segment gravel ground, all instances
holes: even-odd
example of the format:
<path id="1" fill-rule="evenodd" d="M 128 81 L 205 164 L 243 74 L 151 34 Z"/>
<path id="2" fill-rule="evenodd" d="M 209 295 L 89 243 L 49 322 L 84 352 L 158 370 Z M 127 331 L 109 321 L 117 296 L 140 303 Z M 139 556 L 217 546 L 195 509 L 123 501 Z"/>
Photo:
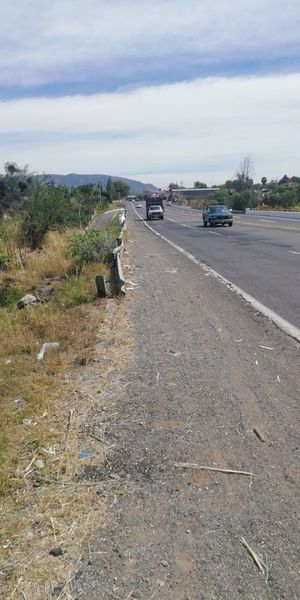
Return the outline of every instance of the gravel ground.
<path id="1" fill-rule="evenodd" d="M 115 599 L 222 600 L 244 598 L 248 600 L 300 599 L 297 512 L 299 506 L 298 467 L 299 451 L 298 402 L 300 383 L 299 346 L 215 279 L 147 230 L 132 214 L 129 218 L 130 242 L 124 270 L 131 282 L 127 297 L 124 301 L 124 316 L 128 321 L 127 337 L 131 341 L 126 368 L 117 373 L 108 394 L 114 402 L 111 417 L 106 423 L 106 439 L 113 447 L 105 464 L 90 472 L 86 469 L 85 477 L 99 480 L 100 489 L 106 500 L 110 517 L 106 527 L 99 529 L 89 541 L 75 577 L 74 594 L 84 600 Z M 178 461 L 254 472 L 254 477 L 174 466 Z M 244 538 L 263 560 L 264 568 L 261 572 L 239 538 Z"/>

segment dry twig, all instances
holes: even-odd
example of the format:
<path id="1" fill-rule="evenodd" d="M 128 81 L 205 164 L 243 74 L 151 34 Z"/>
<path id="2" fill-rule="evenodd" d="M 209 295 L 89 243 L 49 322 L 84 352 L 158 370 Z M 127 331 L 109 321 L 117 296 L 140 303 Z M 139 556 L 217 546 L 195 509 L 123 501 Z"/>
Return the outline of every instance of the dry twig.
<path id="1" fill-rule="evenodd" d="M 240 538 L 240 541 L 244 547 L 245 547 L 260 571 L 267 576 L 268 576 L 268 569 L 266 564 L 261 558 L 250 546 L 244 538 Z"/>
<path id="2" fill-rule="evenodd" d="M 260 441 L 264 443 L 266 442 L 266 439 L 264 435 L 258 428 L 254 428 L 253 431 Z"/>
<path id="3" fill-rule="evenodd" d="M 66 451 L 67 443 L 68 436 L 70 428 L 73 415 L 74 411 L 74 408 L 71 408 L 69 411 L 67 424 L 66 431 L 64 446 L 64 452 Z"/>
<path id="4" fill-rule="evenodd" d="M 23 579 L 23 577 L 20 577 L 17 584 L 9 597 L 9 598 L 13 598 L 13 597 L 15 593 L 18 589 Z"/>
<path id="5" fill-rule="evenodd" d="M 251 472 L 241 470 L 227 469 L 228 468 L 215 467 L 205 466 L 192 463 L 175 463 L 175 467 L 184 468 L 193 468 L 203 470 L 218 472 L 230 474 L 235 474 L 253 477 L 255 475 Z"/>

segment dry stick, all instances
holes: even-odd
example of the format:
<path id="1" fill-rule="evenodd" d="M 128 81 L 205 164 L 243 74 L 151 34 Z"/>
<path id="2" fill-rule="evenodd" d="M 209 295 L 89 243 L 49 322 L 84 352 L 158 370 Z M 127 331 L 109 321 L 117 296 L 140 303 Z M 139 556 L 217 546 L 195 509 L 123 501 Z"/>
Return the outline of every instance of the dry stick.
<path id="1" fill-rule="evenodd" d="M 253 431 L 258 438 L 258 439 L 264 443 L 266 442 L 266 439 L 264 435 L 259 429 L 255 427 L 253 430 Z"/>
<path id="2" fill-rule="evenodd" d="M 246 549 L 251 556 L 260 571 L 265 574 L 268 570 L 266 565 L 260 557 L 249 545 L 244 538 L 239 538 L 239 540 Z"/>
<path id="3" fill-rule="evenodd" d="M 62 481 L 46 478 L 45 478 L 38 480 L 42 483 L 46 483 L 50 485 L 52 484 L 57 485 L 65 485 L 86 486 L 95 486 L 100 485 L 100 482 L 92 482 L 82 481 L 84 482 L 78 481 Z"/>
<path id="4" fill-rule="evenodd" d="M 30 468 L 34 462 L 38 455 L 38 450 L 34 455 L 30 463 L 26 468 L 24 474 L 25 472 L 25 476 L 27 475 L 30 469 Z"/>
<path id="5" fill-rule="evenodd" d="M 175 463 L 174 467 L 185 468 L 193 468 L 203 470 L 212 471 L 230 474 L 235 474 L 253 477 L 255 475 L 251 472 L 240 470 L 236 470 L 223 468 L 206 466 L 190 463 Z"/>
<path id="6" fill-rule="evenodd" d="M 12 598 L 20 585 L 22 581 L 23 577 L 24 576 L 21 576 L 16 586 L 9 597 L 10 598 Z"/>
<path id="7" fill-rule="evenodd" d="M 55 543 L 57 540 L 55 531 L 55 527 L 54 522 L 52 517 L 51 515 L 50 520 L 53 532 Z"/>
<path id="8" fill-rule="evenodd" d="M 67 425 L 65 438 L 64 447 L 64 452 L 66 451 L 67 441 L 70 428 L 71 422 L 73 416 L 74 410 L 74 408 L 70 409 L 69 411 Z"/>

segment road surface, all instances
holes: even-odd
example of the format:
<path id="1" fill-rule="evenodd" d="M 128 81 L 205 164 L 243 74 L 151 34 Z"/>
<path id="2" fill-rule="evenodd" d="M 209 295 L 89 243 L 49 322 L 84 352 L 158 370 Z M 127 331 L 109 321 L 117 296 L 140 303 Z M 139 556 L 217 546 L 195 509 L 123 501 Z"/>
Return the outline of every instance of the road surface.
<path id="1" fill-rule="evenodd" d="M 203 228 L 202 223 L 202 214 L 199 210 L 173 206 L 166 208 L 164 221 L 150 221 L 151 227 L 208 265 L 234 284 L 285 319 L 294 326 L 300 328 L 300 220 L 287 217 L 274 217 L 246 215 L 237 215 L 232 228 L 227 227 Z M 145 217 L 145 209 L 137 209 L 140 216 Z"/>

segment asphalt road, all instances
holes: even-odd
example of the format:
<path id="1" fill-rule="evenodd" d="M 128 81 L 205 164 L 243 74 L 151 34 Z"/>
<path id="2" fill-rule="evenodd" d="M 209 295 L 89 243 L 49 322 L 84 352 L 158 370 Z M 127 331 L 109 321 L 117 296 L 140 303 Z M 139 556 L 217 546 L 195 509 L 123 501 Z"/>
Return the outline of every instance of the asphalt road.
<path id="1" fill-rule="evenodd" d="M 232 228 L 227 227 L 203 228 L 200 210 L 172 206 L 166 208 L 164 221 L 154 220 L 150 222 L 151 227 L 208 265 L 230 281 L 298 328 L 300 327 L 300 220 L 287 217 L 274 217 L 246 215 L 237 215 Z M 145 219 L 144 207 L 136 210 Z"/>

